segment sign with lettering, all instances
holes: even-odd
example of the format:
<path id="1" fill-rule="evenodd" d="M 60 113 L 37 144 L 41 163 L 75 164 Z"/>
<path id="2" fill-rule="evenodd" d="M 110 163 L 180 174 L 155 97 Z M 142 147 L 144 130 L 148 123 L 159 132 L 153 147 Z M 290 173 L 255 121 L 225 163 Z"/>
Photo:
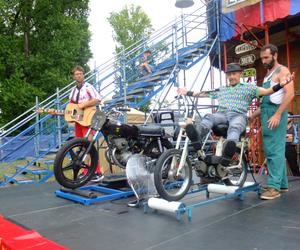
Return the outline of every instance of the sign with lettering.
<path id="1" fill-rule="evenodd" d="M 253 64 L 255 62 L 256 58 L 254 54 L 252 54 L 244 56 L 239 59 L 239 63 L 241 66 L 250 65 L 248 64 Z"/>
<path id="2" fill-rule="evenodd" d="M 253 5 L 263 0 L 223 0 L 221 1 L 222 5 L 222 13 L 227 13 L 237 11 L 238 9 Z"/>
<path id="3" fill-rule="evenodd" d="M 226 8 L 227 7 L 231 7 L 238 4 L 247 1 L 245 0 L 226 0 L 225 3 Z"/>
<path id="4" fill-rule="evenodd" d="M 259 43 L 255 40 L 254 40 L 250 42 L 254 45 L 252 45 L 251 44 L 245 43 L 241 44 L 235 47 L 235 53 L 237 54 L 241 54 L 246 52 L 251 51 L 257 48 L 254 46 L 255 44 L 256 45 Z"/>
<path id="5" fill-rule="evenodd" d="M 254 68 L 247 68 L 249 69 L 245 69 L 242 74 L 242 76 L 243 78 L 254 77 L 256 76 L 256 69 Z"/>

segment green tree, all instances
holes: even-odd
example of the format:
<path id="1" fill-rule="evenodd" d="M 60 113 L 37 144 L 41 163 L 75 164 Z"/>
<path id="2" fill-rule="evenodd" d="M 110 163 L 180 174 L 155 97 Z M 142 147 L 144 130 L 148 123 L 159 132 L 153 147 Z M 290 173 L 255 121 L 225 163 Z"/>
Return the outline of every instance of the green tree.
<path id="1" fill-rule="evenodd" d="M 108 20 L 110 24 L 113 29 L 113 38 L 116 43 L 115 50 L 115 54 L 119 55 L 115 67 L 121 71 L 115 77 L 118 84 L 122 75 L 122 60 L 124 59 L 120 54 L 124 48 L 125 51 L 131 50 L 136 46 L 138 42 L 149 38 L 153 30 L 150 18 L 147 15 L 140 6 L 131 5 L 127 6 L 127 5 L 119 12 L 112 12 Z M 125 58 L 126 62 L 126 66 L 125 70 L 126 74 L 126 80 L 128 81 L 128 85 L 137 76 L 138 72 L 138 68 L 135 61 L 128 63 L 131 59 L 135 57 L 143 51 L 141 50 L 137 50 Z M 119 86 L 117 83 L 117 87 Z"/>
<path id="2" fill-rule="evenodd" d="M 113 38 L 116 43 L 115 52 L 117 54 L 122 51 L 122 48 L 128 48 L 140 40 L 145 39 L 143 38 L 148 38 L 153 30 L 150 18 L 147 15 L 140 6 L 131 5 L 127 6 L 127 4 L 120 12 L 116 13 L 117 12 L 112 12 L 108 20 L 113 29 Z"/>
<path id="3" fill-rule="evenodd" d="M 53 93 L 57 87 L 62 87 L 70 82 L 70 70 L 74 65 L 79 64 L 87 67 L 87 63 L 91 56 L 91 52 L 89 46 L 90 36 L 88 20 L 89 9 L 88 6 L 89 0 L 70 0 L 66 1 L 54 0 L 0 0 L 0 89 L 1 93 L 0 98 L 0 102 L 1 114 L 0 123 L 4 124 L 23 112 L 34 104 L 36 95 L 43 99 Z"/>

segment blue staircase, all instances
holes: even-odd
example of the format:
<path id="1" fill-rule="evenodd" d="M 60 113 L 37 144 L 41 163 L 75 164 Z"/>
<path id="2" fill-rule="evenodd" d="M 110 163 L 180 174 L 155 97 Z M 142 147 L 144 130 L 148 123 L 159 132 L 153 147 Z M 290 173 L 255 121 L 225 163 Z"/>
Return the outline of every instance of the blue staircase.
<path id="1" fill-rule="evenodd" d="M 106 101 L 104 110 L 108 110 L 117 105 L 125 105 L 134 108 L 138 108 L 147 103 L 167 88 L 177 85 L 178 75 L 181 71 L 187 71 L 204 60 L 215 58 L 215 55 L 219 53 L 217 45 L 219 41 L 215 31 L 217 27 L 207 29 L 207 20 L 212 19 L 207 14 L 215 15 L 215 9 L 212 4 L 208 12 L 205 5 L 192 13 L 181 17 L 181 18 L 170 23 L 153 33 L 147 41 L 139 41 L 116 56 L 85 75 L 86 81 L 92 83 Z M 46 159 L 47 155 L 55 153 L 64 142 L 73 137 L 72 128 L 60 116 L 42 115 L 38 114 L 34 111 L 40 107 L 47 108 L 64 109 L 68 101 L 68 97 L 75 83 L 71 83 L 61 89 L 57 89 L 56 93 L 41 102 L 37 98 L 36 105 L 0 129 L 0 138 L 1 142 L 0 151 L 0 187 L 10 183 L 24 184 L 29 183 L 40 183 L 44 182 L 53 175 L 52 169 L 53 159 Z M 142 61 L 143 51 L 150 49 L 156 64 L 155 70 L 149 76 L 141 76 L 141 72 L 138 70 Z M 11 166 L 11 162 L 22 159 L 28 162 L 21 165 Z M 11 174 L 3 174 L 3 172 L 11 172 Z M 207 77 L 208 73 L 203 72 Z"/>

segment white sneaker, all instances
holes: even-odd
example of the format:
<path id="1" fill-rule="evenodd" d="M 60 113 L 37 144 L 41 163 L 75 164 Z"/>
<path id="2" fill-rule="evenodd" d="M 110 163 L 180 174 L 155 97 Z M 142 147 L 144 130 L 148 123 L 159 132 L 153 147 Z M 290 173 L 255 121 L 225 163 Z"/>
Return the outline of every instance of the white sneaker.
<path id="1" fill-rule="evenodd" d="M 100 182 L 104 179 L 104 175 L 100 174 L 96 174 L 92 177 L 91 182 Z"/>

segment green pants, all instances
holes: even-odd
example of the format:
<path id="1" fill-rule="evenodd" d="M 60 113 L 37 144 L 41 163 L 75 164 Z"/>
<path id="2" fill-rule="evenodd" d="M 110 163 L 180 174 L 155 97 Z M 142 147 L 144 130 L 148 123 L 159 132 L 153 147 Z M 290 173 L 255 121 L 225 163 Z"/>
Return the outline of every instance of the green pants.
<path id="1" fill-rule="evenodd" d="M 265 103 L 261 106 L 261 118 L 263 141 L 263 147 L 265 155 L 267 160 L 268 174 L 268 186 L 279 190 L 282 188 L 288 188 L 288 182 L 286 172 L 285 149 L 286 138 L 287 116 L 287 112 L 282 113 L 281 119 L 278 127 L 271 129 L 268 128 L 268 121 L 274 114 L 279 106 Z"/>

